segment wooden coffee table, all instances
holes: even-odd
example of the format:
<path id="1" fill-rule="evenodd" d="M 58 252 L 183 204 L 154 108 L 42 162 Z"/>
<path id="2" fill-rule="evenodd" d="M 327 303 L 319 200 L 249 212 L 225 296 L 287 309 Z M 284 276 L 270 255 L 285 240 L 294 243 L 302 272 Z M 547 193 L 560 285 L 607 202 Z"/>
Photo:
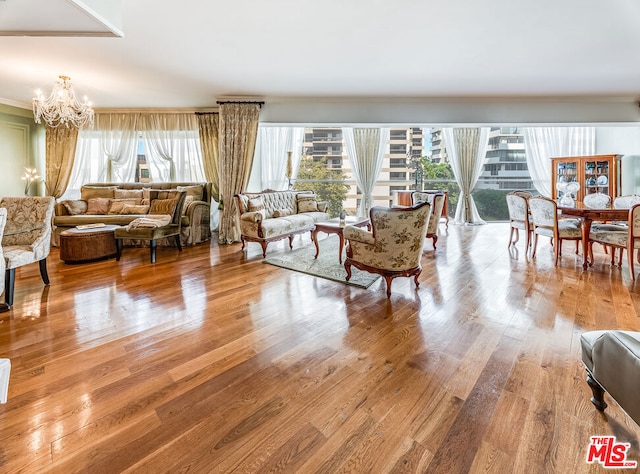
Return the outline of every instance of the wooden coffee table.
<path id="1" fill-rule="evenodd" d="M 328 234 L 337 234 L 339 237 L 339 247 L 338 252 L 339 258 L 339 262 L 342 263 L 342 252 L 344 245 L 344 237 L 343 230 L 346 224 L 358 227 L 366 227 L 370 230 L 370 222 L 368 218 L 347 217 L 344 224 L 340 223 L 339 218 L 335 218 L 330 220 L 316 223 L 315 227 L 311 232 L 311 236 L 316 248 L 315 258 L 317 258 L 319 254 L 319 246 L 317 238 L 317 234 L 321 231 Z"/>
<path id="2" fill-rule="evenodd" d="M 82 229 L 74 228 L 63 231 L 60 235 L 60 259 L 68 263 L 80 263 L 115 257 L 117 253 L 116 242 L 114 234 L 115 229 L 122 227 L 117 225 L 105 225 L 105 226 L 87 229 Z"/>

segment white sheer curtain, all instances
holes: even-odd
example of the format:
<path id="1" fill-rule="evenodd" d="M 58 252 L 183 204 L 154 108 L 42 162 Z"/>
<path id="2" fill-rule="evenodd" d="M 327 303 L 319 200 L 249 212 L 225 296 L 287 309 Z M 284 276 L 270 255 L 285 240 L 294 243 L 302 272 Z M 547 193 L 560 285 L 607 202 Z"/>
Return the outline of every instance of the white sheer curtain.
<path id="1" fill-rule="evenodd" d="M 367 217 L 373 204 L 372 193 L 382 166 L 384 156 L 389 136 L 389 128 L 354 128 L 346 127 L 342 129 L 347 151 L 351 162 L 353 175 L 362 194 L 362 198 L 358 210 L 358 217 Z"/>
<path id="2" fill-rule="evenodd" d="M 134 182 L 137 163 L 137 151 L 138 133 L 136 129 L 137 114 L 97 114 L 95 120 L 95 129 L 100 131 L 100 142 L 102 154 L 105 158 L 98 182 Z"/>
<path id="3" fill-rule="evenodd" d="M 456 224 L 486 224 L 479 215 L 471 193 L 481 173 L 485 160 L 488 141 L 489 127 L 480 128 L 442 128 L 447 152 L 453 172 L 460 189 L 460 195 L 456 209 L 455 220 Z"/>
<path id="4" fill-rule="evenodd" d="M 292 178 L 296 177 L 301 156 L 304 133 L 304 127 L 272 127 L 259 125 L 252 175 L 255 171 L 260 176 L 251 176 L 250 181 L 257 190 L 271 189 L 278 190 L 287 190 L 289 185 L 286 175 L 288 152 L 292 152 Z"/>
<path id="5" fill-rule="evenodd" d="M 68 199 L 80 199 L 81 195 L 80 190 L 81 186 L 86 183 L 100 182 L 100 174 L 105 170 L 105 164 L 103 159 L 101 143 L 101 133 L 97 130 L 80 129 L 78 135 L 75 158 L 68 187 L 65 192 L 59 199 L 60 201 Z"/>
<path id="6" fill-rule="evenodd" d="M 535 188 L 542 196 L 551 197 L 551 162 L 550 158 L 555 157 L 589 155 L 595 154 L 596 146 L 595 140 L 596 134 L 596 127 L 525 127 L 523 130 L 527 165 Z"/>
<path id="7" fill-rule="evenodd" d="M 133 182 L 135 178 L 135 171 L 137 164 L 137 158 L 136 154 L 138 137 L 136 129 L 137 114 L 96 114 L 94 129 L 79 129 L 75 158 L 68 187 L 61 199 L 80 199 L 80 189 L 83 184 L 95 182 Z"/>
<path id="8" fill-rule="evenodd" d="M 152 181 L 204 181 L 204 175 L 199 136 L 199 126 L 195 114 L 189 113 L 177 113 L 173 114 L 142 114 L 138 120 L 145 146 L 145 153 Z"/>

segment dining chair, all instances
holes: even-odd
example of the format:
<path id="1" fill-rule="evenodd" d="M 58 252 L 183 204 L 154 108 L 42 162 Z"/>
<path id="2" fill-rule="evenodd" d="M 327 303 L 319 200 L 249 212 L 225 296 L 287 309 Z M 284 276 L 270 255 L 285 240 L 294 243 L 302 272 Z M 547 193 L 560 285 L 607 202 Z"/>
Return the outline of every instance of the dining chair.
<path id="1" fill-rule="evenodd" d="M 2 239 L 2 243 L 5 265 L 5 302 L 9 307 L 13 304 L 16 269 L 27 264 L 38 262 L 41 277 L 45 285 L 49 285 L 49 278 L 47 273 L 46 260 L 50 252 L 53 214 L 55 202 L 53 197 L 26 196 L 24 197 L 5 197 L 0 200 L 0 208 L 7 209 L 7 221 Z"/>
<path id="2" fill-rule="evenodd" d="M 592 246 L 595 242 L 614 248 L 627 249 L 627 260 L 631 278 L 635 281 L 634 260 L 634 250 L 640 249 L 640 204 L 635 204 L 630 210 L 626 230 L 612 230 L 592 229 L 589 235 L 589 255 L 591 264 L 593 264 L 593 255 Z"/>
<path id="3" fill-rule="evenodd" d="M 616 222 L 602 223 L 596 223 L 592 224 L 592 231 L 597 232 L 609 231 L 613 232 L 618 231 L 627 231 L 628 227 L 628 221 L 614 221 Z M 631 194 L 633 195 L 627 195 L 619 196 L 613 199 L 612 206 L 616 209 L 630 209 L 635 204 L 640 204 L 640 196 Z M 622 265 L 624 252 L 624 248 L 620 247 L 619 250 L 619 260 L 618 258 L 619 265 Z M 615 249 L 612 249 L 611 256 L 611 266 L 615 265 Z M 608 253 L 607 246 L 604 246 L 605 249 L 605 253 Z M 640 252 L 638 256 L 640 257 Z"/>
<path id="4" fill-rule="evenodd" d="M 532 233 L 533 237 L 532 252 L 532 258 L 535 258 L 536 254 L 538 237 L 540 235 L 548 237 L 552 240 L 555 256 L 554 264 L 557 266 L 559 257 L 562 253 L 562 244 L 563 240 L 569 240 L 582 241 L 582 235 L 578 220 L 574 219 L 558 219 L 557 205 L 555 201 L 541 196 L 536 196 L 529 199 L 529 204 L 532 220 Z"/>
<path id="5" fill-rule="evenodd" d="M 529 200 L 531 196 L 527 197 L 522 192 L 514 191 L 506 195 L 506 199 L 508 208 L 510 224 L 510 231 L 508 248 L 514 245 L 519 241 L 519 231 L 522 230 L 525 232 L 525 251 L 528 251 L 531 244 L 531 219 L 529 207 Z"/>
<path id="6" fill-rule="evenodd" d="M 586 207 L 593 209 L 602 209 L 608 207 L 611 203 L 611 196 L 604 193 L 597 192 L 585 195 L 583 199 L 583 202 Z"/>

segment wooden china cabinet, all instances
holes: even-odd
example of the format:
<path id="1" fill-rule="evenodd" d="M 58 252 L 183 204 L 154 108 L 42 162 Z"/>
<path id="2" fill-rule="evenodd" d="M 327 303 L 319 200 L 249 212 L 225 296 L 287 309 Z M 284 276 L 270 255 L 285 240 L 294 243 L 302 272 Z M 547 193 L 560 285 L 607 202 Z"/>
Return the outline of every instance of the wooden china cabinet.
<path id="1" fill-rule="evenodd" d="M 604 155 L 561 157 L 551 158 L 552 164 L 552 197 L 556 199 L 562 197 L 557 187 L 558 183 L 577 182 L 580 186 L 577 196 L 573 196 L 576 201 L 583 201 L 585 195 L 598 192 L 608 194 L 612 199 L 621 194 L 621 155 L 610 154 Z"/>

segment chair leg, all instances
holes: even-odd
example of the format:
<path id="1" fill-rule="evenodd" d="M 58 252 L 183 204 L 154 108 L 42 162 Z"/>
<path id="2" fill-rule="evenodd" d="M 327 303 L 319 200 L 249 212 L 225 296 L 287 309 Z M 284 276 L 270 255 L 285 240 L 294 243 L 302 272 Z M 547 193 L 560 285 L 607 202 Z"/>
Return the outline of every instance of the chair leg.
<path id="1" fill-rule="evenodd" d="M 393 277 L 388 276 L 384 275 L 384 278 L 386 282 L 386 286 L 387 290 L 386 291 L 387 297 L 390 297 L 391 293 L 391 287 L 393 279 Z"/>
<path id="2" fill-rule="evenodd" d="M 352 275 L 351 269 L 351 265 L 347 262 L 345 260 L 344 267 L 345 269 L 347 274 L 345 279 L 347 280 L 345 281 L 349 281 Z"/>
<path id="3" fill-rule="evenodd" d="M 39 261 L 39 268 L 42 279 L 45 285 L 49 285 L 50 283 L 47 270 L 46 262 L 46 258 L 45 258 Z"/>
<path id="4" fill-rule="evenodd" d="M 592 395 L 591 401 L 596 408 L 600 411 L 604 411 L 607 406 L 608 406 L 604 399 L 604 390 L 602 386 L 595 380 L 589 372 L 587 373 L 587 382 L 592 391 L 593 397 Z"/>
<path id="5" fill-rule="evenodd" d="M 116 261 L 119 261 L 121 257 L 122 251 L 123 246 L 122 239 L 118 238 L 117 240 L 116 238 L 116 244 L 117 250 Z"/>
<path id="6" fill-rule="evenodd" d="M 9 307 L 13 305 L 15 280 L 16 270 L 17 269 L 14 268 L 5 270 L 5 302 Z"/>
<path id="7" fill-rule="evenodd" d="M 537 248 L 538 234 L 534 234 L 533 239 L 532 248 L 532 252 L 531 257 L 535 259 Z"/>
<path id="8" fill-rule="evenodd" d="M 514 227 L 510 227 L 509 243 L 509 247 L 513 245 L 518 241 L 519 237 L 518 233 L 518 229 Z M 514 233 L 515 231 L 515 236 L 516 236 L 515 240 L 513 239 Z"/>
<path id="9" fill-rule="evenodd" d="M 176 246 L 181 253 L 182 250 L 182 246 L 181 242 L 180 235 L 176 235 L 175 238 Z"/>
<path id="10" fill-rule="evenodd" d="M 150 261 L 151 263 L 155 263 L 156 261 L 156 242 L 155 240 L 151 240 L 150 243 Z"/>
<path id="11" fill-rule="evenodd" d="M 558 238 L 557 241 L 556 245 L 554 246 L 555 260 L 555 266 L 559 265 L 558 264 L 559 256 L 561 256 L 562 240 L 563 239 Z"/>
<path id="12" fill-rule="evenodd" d="M 436 250 L 436 246 L 438 238 L 438 237 L 435 233 L 432 238 L 434 251 Z"/>

